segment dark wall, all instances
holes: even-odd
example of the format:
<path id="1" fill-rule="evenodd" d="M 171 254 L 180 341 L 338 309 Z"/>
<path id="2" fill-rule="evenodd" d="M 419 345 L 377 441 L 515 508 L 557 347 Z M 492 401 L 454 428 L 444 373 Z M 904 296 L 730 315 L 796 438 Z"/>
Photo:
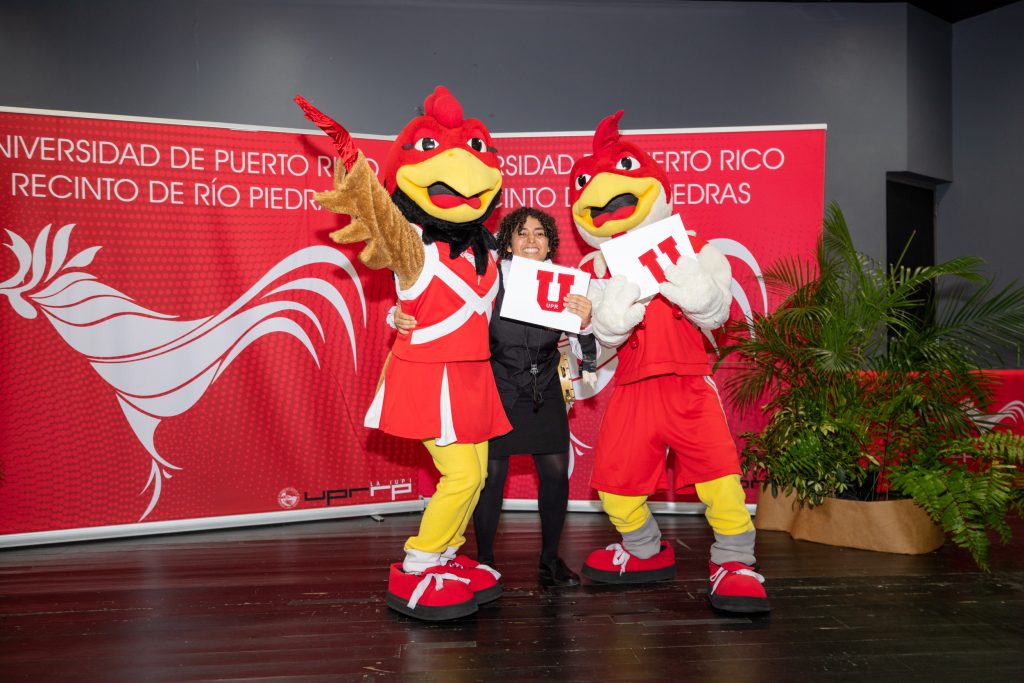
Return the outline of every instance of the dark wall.
<path id="1" fill-rule="evenodd" d="M 943 190 L 939 207 L 936 249 L 940 260 L 968 253 L 982 256 L 1004 284 L 1024 275 L 1024 208 L 1024 60 L 1024 1 L 953 25 L 953 113 L 954 181 Z"/>
<path id="2" fill-rule="evenodd" d="M 952 25 L 913 6 L 908 9 L 907 93 L 907 168 L 890 170 L 911 172 L 939 180 L 951 181 L 953 173 L 952 124 L 952 84 L 950 76 L 952 64 Z"/>
<path id="3" fill-rule="evenodd" d="M 885 173 L 906 171 L 941 179 L 956 178 L 942 206 L 938 243 L 942 255 L 990 250 L 992 263 L 1011 274 L 1018 273 L 1017 248 L 984 247 L 977 239 L 980 224 L 993 241 L 1011 224 L 1009 199 L 1019 182 L 1020 135 L 1011 122 L 1021 123 L 1021 47 L 1014 37 L 1024 34 L 1024 2 L 952 26 L 906 4 L 690 2 L 671 0 L 248 0 L 100 1 L 6 0 L 0 7 L 0 105 L 309 128 L 290 98 L 299 91 L 358 133 L 396 133 L 436 83 L 448 85 L 462 101 L 467 113 L 485 120 L 494 132 L 590 130 L 604 115 L 623 107 L 625 129 L 808 123 L 827 123 L 826 199 L 840 202 L 861 248 L 880 257 L 885 253 Z M 957 109 L 952 115 L 951 64 Z M 976 204 L 988 209 L 980 221 Z"/>

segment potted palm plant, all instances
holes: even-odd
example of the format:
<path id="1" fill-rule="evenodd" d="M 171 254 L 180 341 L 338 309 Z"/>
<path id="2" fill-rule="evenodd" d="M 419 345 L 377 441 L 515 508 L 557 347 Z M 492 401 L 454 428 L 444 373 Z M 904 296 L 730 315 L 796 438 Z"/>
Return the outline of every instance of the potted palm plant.
<path id="1" fill-rule="evenodd" d="M 986 569 L 990 530 L 1009 540 L 1008 514 L 1024 510 L 1020 466 L 1024 457 L 1024 438 L 998 429 L 979 409 L 989 405 L 993 379 L 981 369 L 1003 365 L 1000 354 L 1019 347 L 1024 334 L 1024 288 L 1015 283 L 997 291 L 978 257 L 961 257 L 930 267 L 908 268 L 899 259 L 888 267 L 855 249 L 842 212 L 833 204 L 828 207 L 815 262 L 786 259 L 765 272 L 766 284 L 785 297 L 775 312 L 730 325 L 719 363 L 729 362 L 731 372 L 723 384 L 730 398 L 743 409 L 761 408 L 767 421 L 759 431 L 744 434 L 743 466 L 760 474 L 764 482 L 756 516 L 758 528 L 781 528 L 807 540 L 900 552 L 926 552 L 937 548 L 946 536 L 968 550 L 979 566 Z"/>

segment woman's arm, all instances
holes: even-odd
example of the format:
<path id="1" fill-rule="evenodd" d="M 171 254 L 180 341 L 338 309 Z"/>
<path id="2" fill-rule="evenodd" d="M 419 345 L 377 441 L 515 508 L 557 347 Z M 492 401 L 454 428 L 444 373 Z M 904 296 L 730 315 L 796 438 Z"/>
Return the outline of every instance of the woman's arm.
<path id="1" fill-rule="evenodd" d="M 416 319 L 411 315 L 407 314 L 402 311 L 400 302 L 393 307 L 389 313 L 389 325 L 391 321 L 390 318 L 393 318 L 393 326 L 397 329 L 399 334 L 406 335 L 410 333 L 417 325 Z"/>

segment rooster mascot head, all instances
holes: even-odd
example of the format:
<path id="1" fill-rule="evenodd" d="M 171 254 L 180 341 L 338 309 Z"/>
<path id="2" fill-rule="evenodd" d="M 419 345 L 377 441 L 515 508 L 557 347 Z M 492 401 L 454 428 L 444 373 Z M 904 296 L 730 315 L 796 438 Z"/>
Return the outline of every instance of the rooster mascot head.
<path id="1" fill-rule="evenodd" d="M 424 114 L 411 120 L 399 134 L 390 149 L 383 167 L 383 184 L 409 219 L 425 228 L 455 234 L 472 226 L 479 226 L 496 206 L 502 182 L 497 155 L 488 130 L 482 122 L 474 118 L 464 119 L 461 105 L 445 87 L 439 86 L 424 101 Z"/>
<path id="2" fill-rule="evenodd" d="M 624 111 L 620 111 L 604 119 L 598 126 L 593 139 L 593 155 L 578 159 L 571 170 L 571 210 L 574 222 L 584 240 L 594 248 L 614 236 L 668 217 L 671 213 L 668 179 L 663 169 L 645 152 L 635 145 L 622 139 L 617 125 Z"/>
<path id="3" fill-rule="evenodd" d="M 489 249 L 496 249 L 496 241 L 483 225 L 498 203 L 502 182 L 497 153 L 487 128 L 479 119 L 464 118 L 461 104 L 444 86 L 439 86 L 425 99 L 422 115 L 415 117 L 403 128 L 390 148 L 382 168 L 382 183 L 394 204 L 408 221 L 421 226 L 423 243 L 443 242 L 449 245 L 452 259 L 472 247 L 477 271 L 482 274 L 486 268 Z M 332 137 L 347 171 L 354 166 L 358 153 L 347 131 L 339 124 L 317 110 L 300 96 L 297 101 L 309 118 Z"/>

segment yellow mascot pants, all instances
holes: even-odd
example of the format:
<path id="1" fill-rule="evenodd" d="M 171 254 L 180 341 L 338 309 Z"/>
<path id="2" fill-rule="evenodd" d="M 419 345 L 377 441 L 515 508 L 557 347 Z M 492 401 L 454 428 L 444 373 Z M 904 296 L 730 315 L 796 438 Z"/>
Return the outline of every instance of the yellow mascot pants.
<path id="1" fill-rule="evenodd" d="M 444 446 L 437 446 L 434 439 L 423 441 L 441 475 L 435 492 L 423 513 L 418 535 L 408 539 L 404 548 L 429 553 L 441 553 L 451 548 L 460 548 L 465 541 L 464 533 L 477 503 L 486 478 L 488 442 L 478 444 L 454 443 Z"/>
<path id="2" fill-rule="evenodd" d="M 728 536 L 741 534 L 754 529 L 749 512 L 745 505 L 745 494 L 741 485 L 739 475 L 729 475 L 707 482 L 695 484 L 698 497 L 707 507 L 705 516 L 713 530 L 717 533 Z M 626 496 L 598 491 L 599 495 L 606 513 L 617 530 L 623 534 L 640 529 L 651 515 L 647 502 L 647 496 Z"/>

